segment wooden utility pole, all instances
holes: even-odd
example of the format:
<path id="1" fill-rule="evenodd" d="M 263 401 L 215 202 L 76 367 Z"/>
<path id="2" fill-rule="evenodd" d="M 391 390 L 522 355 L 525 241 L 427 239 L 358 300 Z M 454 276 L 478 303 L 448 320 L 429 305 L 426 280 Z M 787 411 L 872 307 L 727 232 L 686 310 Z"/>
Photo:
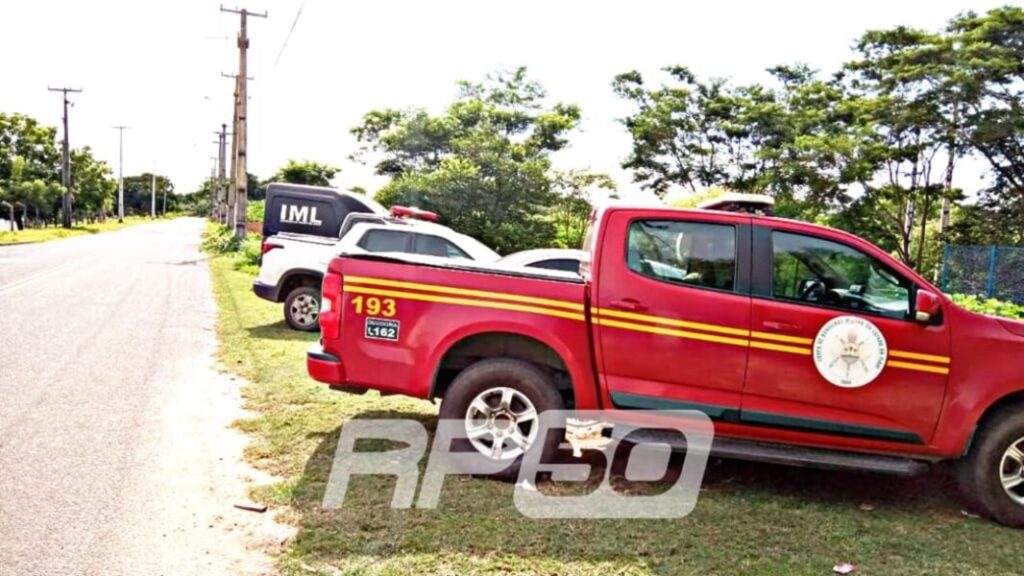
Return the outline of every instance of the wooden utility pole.
<path id="1" fill-rule="evenodd" d="M 236 124 L 233 138 L 234 166 L 233 171 L 235 198 L 233 210 L 235 233 L 238 238 L 244 238 L 246 233 L 247 183 L 247 53 L 249 46 L 247 27 L 247 16 L 266 18 L 268 13 L 256 13 L 243 9 L 227 9 L 221 6 L 221 12 L 240 14 L 240 30 L 238 36 L 239 60 L 239 68 L 236 78 L 236 101 L 235 112 Z"/>
<path id="2" fill-rule="evenodd" d="M 218 137 L 218 154 L 215 165 L 216 173 L 215 179 L 211 181 L 213 190 L 212 201 L 215 208 L 215 214 L 218 221 L 225 223 L 224 217 L 226 213 L 226 209 L 227 193 L 225 189 L 226 183 L 226 139 L 229 134 L 226 129 L 226 124 L 222 124 L 221 130 L 214 132 Z"/>
<path id="3" fill-rule="evenodd" d="M 118 190 L 118 223 L 123 222 L 124 214 L 124 196 L 123 167 L 123 131 L 130 128 L 127 126 L 114 126 L 113 128 L 119 130 L 119 167 Z"/>
<path id="4" fill-rule="evenodd" d="M 61 92 L 63 97 L 63 128 L 64 132 L 63 145 L 62 178 L 62 183 L 65 189 L 62 203 L 63 223 L 63 228 L 71 228 L 72 224 L 72 184 L 70 168 L 70 154 L 68 128 L 68 108 L 69 106 L 68 93 L 81 93 L 83 89 L 77 89 L 65 87 L 61 88 L 48 87 L 48 91 L 57 92 Z"/>

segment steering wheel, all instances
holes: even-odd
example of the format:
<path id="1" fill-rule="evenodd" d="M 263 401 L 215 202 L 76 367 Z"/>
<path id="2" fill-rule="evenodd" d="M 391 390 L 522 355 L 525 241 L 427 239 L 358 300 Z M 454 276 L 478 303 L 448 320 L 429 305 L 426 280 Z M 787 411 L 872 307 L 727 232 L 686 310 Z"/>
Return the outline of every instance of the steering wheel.
<path id="1" fill-rule="evenodd" d="M 798 297 L 799 300 L 812 301 L 818 301 L 826 294 L 826 286 L 822 281 L 815 279 L 808 279 L 803 282 L 804 285 Z"/>

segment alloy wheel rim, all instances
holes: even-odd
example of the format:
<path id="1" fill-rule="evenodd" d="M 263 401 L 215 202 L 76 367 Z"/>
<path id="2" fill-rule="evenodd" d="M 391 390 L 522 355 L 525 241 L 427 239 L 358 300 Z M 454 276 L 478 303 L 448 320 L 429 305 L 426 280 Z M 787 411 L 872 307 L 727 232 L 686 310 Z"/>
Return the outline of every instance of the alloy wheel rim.
<path id="1" fill-rule="evenodd" d="M 1024 436 L 1009 445 L 1000 462 L 1000 482 L 1005 492 L 1016 504 L 1024 506 Z"/>
<path id="2" fill-rule="evenodd" d="M 468 440 L 478 452 L 492 460 L 504 461 L 516 459 L 531 447 L 538 433 L 537 412 L 533 404 L 526 395 L 512 388 L 506 387 L 494 387 L 481 392 L 470 403 L 465 414 L 465 428 Z"/>
<path id="3" fill-rule="evenodd" d="M 314 298 L 308 295 L 300 295 L 293 300 L 290 308 L 290 312 L 293 318 L 299 323 L 303 325 L 310 325 L 317 320 L 319 313 L 319 302 Z"/>

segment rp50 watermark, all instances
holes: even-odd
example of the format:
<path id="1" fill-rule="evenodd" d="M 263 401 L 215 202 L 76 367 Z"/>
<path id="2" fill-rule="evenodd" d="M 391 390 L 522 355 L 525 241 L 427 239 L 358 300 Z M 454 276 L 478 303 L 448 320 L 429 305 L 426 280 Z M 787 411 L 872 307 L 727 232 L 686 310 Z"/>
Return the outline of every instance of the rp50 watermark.
<path id="1" fill-rule="evenodd" d="M 437 508 L 446 475 L 508 475 L 518 467 L 518 477 L 513 494 L 514 505 L 524 516 L 535 518 L 678 518 L 688 514 L 695 508 L 713 438 L 713 424 L 704 413 L 693 411 L 550 411 L 539 414 L 529 434 L 497 433 L 485 445 L 472 441 L 473 427 L 463 420 L 439 420 L 432 442 L 424 425 L 416 420 L 391 419 L 351 420 L 342 427 L 323 501 L 324 508 L 342 508 L 352 475 L 394 475 L 397 479 L 391 501 L 392 508 Z M 552 434 L 560 438 L 567 429 L 571 438 L 574 429 L 565 423 L 570 419 L 598 422 L 612 426 L 612 438 L 586 443 L 603 454 L 604 463 L 595 487 L 583 494 L 546 494 L 536 486 L 544 479 L 559 483 L 593 483 L 595 468 L 587 459 L 565 458 L 563 450 L 553 457 L 543 449 Z M 624 493 L 613 486 L 612 470 L 623 470 L 625 482 L 659 482 L 657 494 Z M 388 451 L 356 451 L 357 440 L 376 440 L 405 445 Z M 686 451 L 677 475 L 669 473 L 672 453 Z M 429 456 L 420 482 L 420 462 L 425 454 Z M 626 458 L 625 467 L 615 459 Z"/>

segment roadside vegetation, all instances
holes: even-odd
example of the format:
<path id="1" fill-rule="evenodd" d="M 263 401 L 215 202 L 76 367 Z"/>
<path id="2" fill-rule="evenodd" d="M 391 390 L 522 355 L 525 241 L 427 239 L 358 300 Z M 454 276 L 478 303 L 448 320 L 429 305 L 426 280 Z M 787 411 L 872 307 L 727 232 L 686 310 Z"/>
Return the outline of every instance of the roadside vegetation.
<path id="1" fill-rule="evenodd" d="M 245 456 L 256 466 L 280 477 L 279 483 L 255 490 L 253 496 L 300 529 L 280 561 L 282 572 L 289 575 L 384 574 L 694 574 L 829 574 L 836 563 L 852 562 L 858 574 L 969 575 L 1019 574 L 1019 532 L 964 515 L 954 484 L 942 468 L 923 478 L 903 479 L 866 474 L 837 473 L 730 461 L 711 461 L 696 510 L 686 518 L 668 521 L 541 521 L 524 518 L 513 507 L 510 485 L 466 477 L 448 478 L 438 510 L 390 510 L 393 477 L 360 477 L 353 481 L 343 509 L 326 511 L 320 507 L 340 427 L 355 418 L 416 418 L 431 426 L 437 408 L 428 402 L 369 393 L 359 396 L 333 392 L 306 377 L 305 351 L 318 335 L 292 331 L 283 323 L 279 306 L 262 301 L 251 292 L 252 277 L 237 254 L 214 254 L 210 261 L 219 309 L 220 356 L 225 367 L 250 381 L 244 392 L 246 405 L 256 416 L 236 424 L 253 438 Z"/>
<path id="2" fill-rule="evenodd" d="M 123 222 L 118 222 L 116 218 L 109 218 L 105 221 L 78 225 L 68 229 L 60 227 L 33 228 L 11 231 L 0 231 L 0 245 L 10 244 L 43 242 L 63 238 L 88 234 L 93 234 L 117 230 L 130 226 L 153 221 L 149 217 L 131 216 L 125 218 Z"/>
<path id="3" fill-rule="evenodd" d="M 992 298 L 986 298 L 981 296 L 958 294 L 952 294 L 951 296 L 954 302 L 960 306 L 968 310 L 994 316 L 1024 320 L 1024 306 L 1013 303 Z"/>

